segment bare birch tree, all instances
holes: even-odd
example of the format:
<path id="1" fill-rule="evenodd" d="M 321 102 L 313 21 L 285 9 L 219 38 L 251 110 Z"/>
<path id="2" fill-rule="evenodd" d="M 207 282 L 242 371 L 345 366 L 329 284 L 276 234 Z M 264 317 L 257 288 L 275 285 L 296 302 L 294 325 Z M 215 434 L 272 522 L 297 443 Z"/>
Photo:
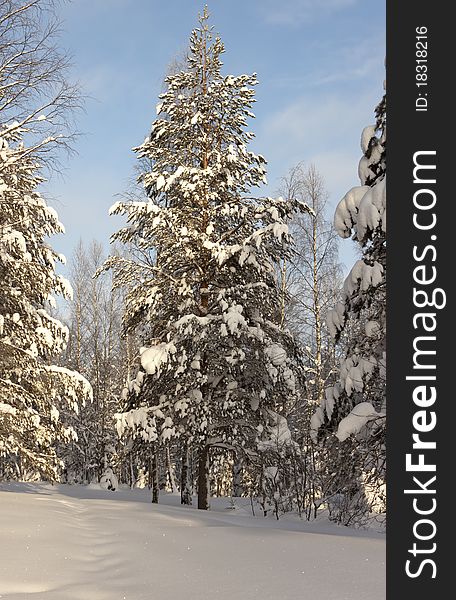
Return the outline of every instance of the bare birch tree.
<path id="1" fill-rule="evenodd" d="M 74 444 L 71 460 L 73 476 L 84 481 L 100 477 L 105 469 L 110 467 L 115 454 L 117 441 L 114 426 L 114 414 L 118 408 L 131 357 L 128 341 L 121 336 L 121 315 L 123 307 L 122 290 L 112 289 L 111 280 L 108 273 L 96 278 L 92 277 L 104 262 L 104 251 L 100 243 L 93 241 L 87 249 L 81 241 L 76 248 L 70 264 L 70 276 L 74 294 L 67 307 L 68 312 L 67 317 L 70 335 L 65 357 L 68 364 L 81 371 L 93 385 L 93 403 L 82 410 L 75 425 L 79 438 L 79 443 Z"/>
<path id="2" fill-rule="evenodd" d="M 3 137 L 13 139 L 19 136 L 25 139 L 27 146 L 23 151 L 28 155 L 39 156 L 39 161 L 55 166 L 59 148 L 70 149 L 74 134 L 73 119 L 74 111 L 81 106 L 81 96 L 77 84 L 71 82 L 69 76 L 70 61 L 68 55 L 60 49 L 57 42 L 60 26 L 56 12 L 58 0 L 0 0 L 0 125 Z"/>
<path id="3" fill-rule="evenodd" d="M 296 244 L 296 254 L 292 261 L 283 265 L 281 270 L 283 295 L 283 318 L 290 329 L 297 335 L 305 350 L 307 374 L 307 402 L 318 404 L 323 396 L 325 387 L 333 372 L 335 360 L 334 345 L 327 331 L 325 323 L 325 314 L 337 298 L 342 282 L 342 270 L 339 262 L 337 234 L 326 216 L 328 197 L 323 178 L 313 164 L 306 168 L 300 163 L 289 170 L 287 176 L 283 177 L 280 192 L 285 198 L 294 198 L 304 202 L 313 209 L 314 215 L 308 213 L 298 214 L 294 219 L 292 225 L 293 234 Z M 290 302 L 285 302 L 285 290 L 290 296 Z"/>

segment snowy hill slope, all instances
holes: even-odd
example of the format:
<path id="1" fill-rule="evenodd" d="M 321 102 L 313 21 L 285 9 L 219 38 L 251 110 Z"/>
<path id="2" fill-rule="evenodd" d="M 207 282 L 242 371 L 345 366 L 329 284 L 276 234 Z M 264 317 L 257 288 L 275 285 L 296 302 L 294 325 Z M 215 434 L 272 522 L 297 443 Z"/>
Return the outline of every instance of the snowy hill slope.
<path id="1" fill-rule="evenodd" d="M 0 489 L 0 598 L 15 600 L 172 600 L 180 598 L 187 600 L 315 600 L 384 600 L 385 542 L 381 535 L 355 531 L 322 523 L 283 521 L 247 516 L 247 508 L 236 511 L 226 510 L 227 500 L 214 501 L 214 511 L 204 512 L 178 506 L 178 497 L 164 497 L 166 504 L 150 505 L 148 490 L 109 492 L 88 487 L 39 484 L 1 484 Z"/>

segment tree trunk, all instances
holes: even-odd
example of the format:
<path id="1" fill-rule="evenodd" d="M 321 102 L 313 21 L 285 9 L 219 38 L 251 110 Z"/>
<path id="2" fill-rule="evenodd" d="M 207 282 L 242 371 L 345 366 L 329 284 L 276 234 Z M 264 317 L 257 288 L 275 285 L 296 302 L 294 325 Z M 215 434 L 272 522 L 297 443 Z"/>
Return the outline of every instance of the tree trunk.
<path id="1" fill-rule="evenodd" d="M 200 450 L 199 455 L 198 478 L 198 509 L 205 510 L 209 509 L 209 445 L 204 445 Z"/>
<path id="2" fill-rule="evenodd" d="M 242 479 L 242 464 L 236 461 L 233 465 L 233 486 L 232 493 L 233 497 L 241 497 L 243 492 Z"/>
<path id="3" fill-rule="evenodd" d="M 167 480 L 168 486 L 171 492 L 174 493 L 177 489 L 174 472 L 174 468 L 171 462 L 170 452 L 169 445 L 166 445 L 165 453 L 166 453 Z"/>
<path id="4" fill-rule="evenodd" d="M 187 441 L 185 442 L 182 450 L 181 475 L 180 483 L 181 497 L 181 504 L 186 505 L 192 505 L 192 488 L 190 474 L 190 453 Z"/>
<path id="5" fill-rule="evenodd" d="M 318 236 L 317 221 L 315 217 L 313 220 L 312 241 L 313 265 L 313 303 L 315 322 L 315 370 L 316 396 L 314 400 L 319 407 L 323 399 L 324 391 L 324 383 L 322 379 L 322 336 L 321 332 L 322 326 L 322 322 L 320 306 L 319 282 L 320 276 L 318 264 Z M 312 197 L 313 201 L 312 208 L 316 210 L 315 196 Z"/>
<path id="6" fill-rule="evenodd" d="M 152 497 L 151 502 L 158 504 L 159 500 L 159 491 L 158 472 L 158 468 L 157 451 L 153 448 L 151 458 L 151 469 L 149 475 L 152 491 Z"/>
<path id="7" fill-rule="evenodd" d="M 284 329 L 285 323 L 286 303 L 287 281 L 287 265 L 286 260 L 283 260 L 282 266 L 280 272 L 281 280 L 280 284 L 281 290 L 281 304 L 280 325 L 281 329 Z"/>
<path id="8" fill-rule="evenodd" d="M 134 473 L 133 458 L 132 453 L 130 453 L 129 460 L 129 470 L 130 484 L 130 488 L 133 489 L 136 482 L 135 474 Z"/>

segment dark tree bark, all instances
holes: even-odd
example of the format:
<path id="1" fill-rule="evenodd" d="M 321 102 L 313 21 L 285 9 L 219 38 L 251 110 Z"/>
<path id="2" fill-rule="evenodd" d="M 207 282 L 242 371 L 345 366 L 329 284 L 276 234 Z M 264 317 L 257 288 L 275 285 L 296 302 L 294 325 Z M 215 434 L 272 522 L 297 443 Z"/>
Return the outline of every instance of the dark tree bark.
<path id="1" fill-rule="evenodd" d="M 182 450 L 181 477 L 180 481 L 181 499 L 181 504 L 186 505 L 192 505 L 192 488 L 190 476 L 190 453 L 187 441 L 185 442 Z"/>
<path id="2" fill-rule="evenodd" d="M 209 510 L 209 445 L 204 445 L 200 450 L 199 455 L 198 478 L 198 509 L 205 510 Z"/>
<path id="3" fill-rule="evenodd" d="M 149 475 L 152 491 L 152 503 L 157 503 L 158 505 L 159 499 L 159 491 L 158 472 L 158 468 L 157 451 L 154 449 L 151 454 L 151 467 Z"/>
<path id="4" fill-rule="evenodd" d="M 243 468 L 241 463 L 235 458 L 235 461 L 233 465 L 233 486 L 232 495 L 235 497 L 241 497 L 243 492 L 242 476 L 242 472 Z"/>

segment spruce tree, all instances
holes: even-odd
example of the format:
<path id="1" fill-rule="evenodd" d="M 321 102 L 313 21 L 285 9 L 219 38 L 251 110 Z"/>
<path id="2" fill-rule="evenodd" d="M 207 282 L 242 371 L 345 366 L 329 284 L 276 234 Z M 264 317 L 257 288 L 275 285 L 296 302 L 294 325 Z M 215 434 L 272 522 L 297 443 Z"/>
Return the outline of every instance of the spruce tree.
<path id="1" fill-rule="evenodd" d="M 126 331 L 140 331 L 144 345 L 140 350 L 141 366 L 135 379 L 129 382 L 125 413 L 118 415 L 118 432 L 128 432 L 150 445 L 162 443 L 177 435 L 184 445 L 199 448 L 198 508 L 208 509 L 208 479 L 211 447 L 221 447 L 239 454 L 252 452 L 255 440 L 264 432 L 279 407 L 296 394 L 300 376 L 299 353 L 291 335 L 280 327 L 280 297 L 274 265 L 291 255 L 291 241 L 287 224 L 295 210 L 309 210 L 297 201 L 249 196 L 250 189 L 265 182 L 265 158 L 246 149 L 254 134 L 245 130 L 254 100 L 255 75 L 223 76 L 221 72 L 224 46 L 219 37 L 213 35 L 206 8 L 191 36 L 186 69 L 166 77 L 167 90 L 161 95 L 150 136 L 135 150 L 143 165 L 151 165 L 139 176 L 148 196 L 143 202 L 117 202 L 110 212 L 127 216 L 128 226 L 116 233 L 113 238 L 130 246 L 137 260 L 112 257 L 106 267 L 115 269 L 116 284 L 129 287 L 124 323 Z"/>
<path id="2" fill-rule="evenodd" d="M 351 439 L 352 443 L 353 472 L 359 480 L 354 486 L 371 487 L 370 500 L 376 502 L 375 495 L 383 495 L 385 459 L 386 363 L 386 95 L 375 109 L 376 123 L 364 129 L 361 137 L 362 157 L 359 164 L 360 186 L 351 189 L 337 205 L 334 222 L 337 231 L 342 238 L 352 237 L 360 248 L 361 258 L 356 261 L 345 280 L 342 299 L 327 316 L 327 325 L 336 341 L 345 346 L 345 352 L 340 364 L 339 377 L 335 385 L 326 389 L 325 397 L 312 418 L 313 435 L 315 439 L 333 431 L 340 442 Z"/>
<path id="3" fill-rule="evenodd" d="M 67 411 L 78 411 L 78 403 L 90 397 L 91 391 L 88 382 L 78 374 L 51 363 L 53 358 L 62 352 L 67 341 L 69 331 L 49 313 L 55 305 L 54 294 L 68 295 L 72 292 L 68 282 L 55 271 L 56 263 L 65 259 L 53 250 L 46 241 L 49 236 L 64 231 L 55 211 L 49 207 L 36 189 L 42 180 L 39 174 L 39 165 L 16 133 L 0 135 L 0 463 L 3 476 L 11 476 L 20 478 L 42 476 L 52 480 L 56 478 L 62 465 L 56 453 L 56 442 L 74 439 L 74 431 L 65 425 L 63 417 Z"/>
<path id="4" fill-rule="evenodd" d="M 376 124 L 363 129 L 361 144 L 363 154 L 359 166 L 360 186 L 351 189 L 344 197 L 336 208 L 334 223 L 338 234 L 344 238 L 351 237 L 359 245 L 362 255 L 360 259 L 356 261 L 345 280 L 342 299 L 327 316 L 327 324 L 337 342 L 343 333 L 349 330 L 345 356 L 341 362 L 339 382 L 326 391 L 326 398 L 316 419 L 326 420 L 331 428 L 337 428 L 342 419 L 348 415 L 353 407 L 361 403 L 371 403 L 371 416 L 385 409 L 385 369 L 386 349 L 385 345 L 386 323 L 386 98 L 384 97 L 376 109 Z M 345 437 L 346 433 L 339 432 L 340 437 Z"/>

